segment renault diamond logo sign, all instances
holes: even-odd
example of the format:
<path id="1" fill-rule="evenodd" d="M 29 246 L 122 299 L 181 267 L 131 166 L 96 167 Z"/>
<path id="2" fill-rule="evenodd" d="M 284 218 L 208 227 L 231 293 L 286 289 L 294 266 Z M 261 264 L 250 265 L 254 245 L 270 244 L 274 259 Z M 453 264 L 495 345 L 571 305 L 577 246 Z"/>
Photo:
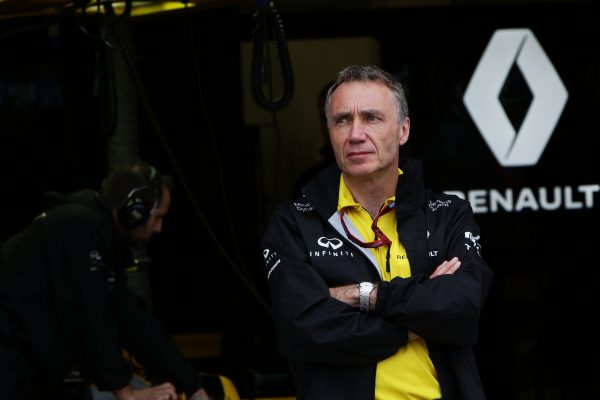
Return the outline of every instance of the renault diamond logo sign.
<path id="1" fill-rule="evenodd" d="M 494 33 L 475 71 L 464 95 L 463 101 L 475 124 L 501 166 L 531 166 L 537 163 L 554 130 L 568 98 L 568 93 L 552 64 L 534 35 L 529 29 L 501 29 Z M 517 133 L 514 129 L 499 100 L 499 96 L 511 69 L 516 63 L 533 95 L 533 100 Z"/>

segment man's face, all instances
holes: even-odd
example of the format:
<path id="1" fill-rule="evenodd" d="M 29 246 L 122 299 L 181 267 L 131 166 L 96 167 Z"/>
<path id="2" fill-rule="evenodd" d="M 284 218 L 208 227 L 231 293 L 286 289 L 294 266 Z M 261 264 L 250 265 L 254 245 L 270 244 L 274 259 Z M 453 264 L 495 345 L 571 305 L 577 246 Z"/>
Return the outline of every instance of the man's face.
<path id="1" fill-rule="evenodd" d="M 391 170 L 395 171 L 398 166 L 399 156 L 399 147 L 407 141 L 409 133 L 410 121 L 408 117 L 402 121 L 398 121 L 398 117 L 396 102 L 391 92 L 385 85 L 375 82 L 345 82 L 337 88 L 330 99 L 329 119 L 329 131 L 331 143 L 334 150 L 337 162 L 343 172 L 349 176 L 362 177 L 373 176 L 382 171 L 386 172 Z"/>
<path id="2" fill-rule="evenodd" d="M 170 202 L 170 191 L 163 184 L 162 191 L 162 201 L 159 207 L 154 209 L 145 224 L 125 232 L 125 236 L 128 242 L 135 247 L 141 247 L 147 243 L 155 235 L 161 232 L 163 220 L 168 213 Z"/>

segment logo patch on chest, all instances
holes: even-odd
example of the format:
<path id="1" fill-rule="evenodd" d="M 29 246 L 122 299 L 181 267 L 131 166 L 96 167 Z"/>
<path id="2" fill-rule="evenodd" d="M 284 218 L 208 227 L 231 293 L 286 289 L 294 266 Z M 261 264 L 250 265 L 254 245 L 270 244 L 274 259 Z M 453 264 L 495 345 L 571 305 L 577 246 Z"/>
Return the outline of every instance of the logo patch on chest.
<path id="1" fill-rule="evenodd" d="M 322 236 L 317 239 L 317 244 L 323 249 L 310 250 L 308 254 L 312 257 L 321 257 L 325 256 L 340 257 L 354 257 L 353 251 L 349 251 L 342 248 L 344 244 L 342 240 L 338 238 L 329 238 Z"/>

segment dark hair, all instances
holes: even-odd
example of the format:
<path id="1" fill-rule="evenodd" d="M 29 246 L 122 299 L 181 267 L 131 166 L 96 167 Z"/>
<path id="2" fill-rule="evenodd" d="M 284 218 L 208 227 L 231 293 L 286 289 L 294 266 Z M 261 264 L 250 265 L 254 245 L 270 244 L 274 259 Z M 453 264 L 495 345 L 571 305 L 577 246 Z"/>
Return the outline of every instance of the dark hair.
<path id="1" fill-rule="evenodd" d="M 338 73 L 336 80 L 328 90 L 325 102 L 325 114 L 328 121 L 329 119 L 329 107 L 332 94 L 340 85 L 346 82 L 378 82 L 383 84 L 390 89 L 396 101 L 396 105 L 398 116 L 398 122 L 402 122 L 408 115 L 408 106 L 402 84 L 389 73 L 376 66 L 370 65 L 353 65 L 345 68 Z"/>
<path id="2" fill-rule="evenodd" d="M 107 177 L 103 183 L 101 191 L 101 195 L 106 204 L 112 209 L 118 209 L 122 206 L 133 191 L 143 188 L 151 187 L 158 184 L 158 191 L 156 201 L 158 207 L 162 199 L 162 193 L 161 186 L 165 185 L 170 189 L 172 186 L 172 179 L 168 176 L 164 176 L 155 168 L 149 164 L 143 161 L 136 161 L 128 165 L 119 166 Z"/>

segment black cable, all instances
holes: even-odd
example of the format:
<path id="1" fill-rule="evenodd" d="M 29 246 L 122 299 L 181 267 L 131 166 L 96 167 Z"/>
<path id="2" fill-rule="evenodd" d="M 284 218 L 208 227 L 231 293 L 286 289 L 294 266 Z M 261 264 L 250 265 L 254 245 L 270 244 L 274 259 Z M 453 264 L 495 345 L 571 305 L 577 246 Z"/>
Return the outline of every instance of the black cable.
<path id="1" fill-rule="evenodd" d="M 114 50 L 121 50 L 120 48 L 108 40 L 100 34 L 93 34 L 82 22 L 83 19 L 87 20 L 91 18 L 88 13 L 89 3 L 94 0 L 81 0 L 75 3 L 76 5 L 74 9 L 75 15 L 75 21 L 79 29 L 87 36 L 102 43 L 106 46 Z M 126 0 L 126 5 L 122 14 L 116 15 L 112 6 L 112 2 L 108 1 L 95 0 L 96 15 L 101 15 L 103 5 L 106 13 L 110 20 L 104 25 L 110 25 L 115 23 L 124 18 L 128 18 L 132 10 L 132 0 Z M 77 11 L 80 7 L 80 13 L 78 16 Z"/>
<path id="2" fill-rule="evenodd" d="M 282 22 L 280 17 L 271 0 L 258 1 L 259 9 L 256 13 L 256 26 L 252 33 L 251 74 L 251 90 L 254 100 L 259 107 L 266 111 L 270 112 L 276 137 L 276 147 L 273 171 L 273 182 L 271 192 L 278 196 L 280 189 L 281 175 L 283 171 L 283 162 L 284 140 L 278 124 L 276 113 L 288 105 L 293 96 L 294 86 L 292 67 Z M 283 90 L 279 98 L 274 100 L 273 74 L 269 49 L 269 42 L 272 37 L 275 42 L 280 66 L 282 70 Z M 263 88 L 266 84 L 267 96 L 263 93 Z"/>
<path id="3" fill-rule="evenodd" d="M 260 9 L 256 14 L 257 20 L 257 24 L 254 31 L 251 66 L 251 86 L 253 98 L 258 106 L 267 111 L 272 112 L 280 111 L 288 105 L 293 97 L 294 85 L 292 66 L 282 23 L 280 16 L 274 7 L 272 0 L 267 6 Z M 283 85 L 283 89 L 281 94 L 277 99 L 273 99 L 272 92 L 267 99 L 263 92 L 263 84 L 267 84 L 271 91 L 273 87 L 270 65 L 270 58 L 268 54 L 269 39 L 270 33 L 273 37 L 279 57 L 280 66 L 282 71 Z"/>

